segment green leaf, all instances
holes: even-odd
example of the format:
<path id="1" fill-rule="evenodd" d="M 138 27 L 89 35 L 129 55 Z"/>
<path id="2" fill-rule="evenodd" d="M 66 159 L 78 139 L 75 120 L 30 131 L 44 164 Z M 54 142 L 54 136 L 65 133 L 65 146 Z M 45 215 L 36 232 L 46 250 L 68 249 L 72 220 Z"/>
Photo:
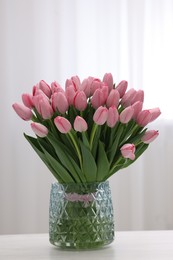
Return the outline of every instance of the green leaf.
<path id="1" fill-rule="evenodd" d="M 115 157 L 117 150 L 119 146 L 119 141 L 124 129 L 124 125 L 119 125 L 115 138 L 114 142 L 113 142 L 112 146 L 109 150 L 107 154 L 108 158 L 110 162 L 111 163 L 112 163 Z"/>
<path id="2" fill-rule="evenodd" d="M 76 155 L 76 151 L 74 146 L 69 136 L 65 134 L 61 134 L 60 137 L 62 139 L 60 139 L 64 145 L 68 148 L 71 153 L 71 155 L 76 162 L 78 162 L 78 156 Z"/>
<path id="3" fill-rule="evenodd" d="M 136 129 L 138 126 L 137 126 L 135 121 L 133 120 L 131 120 L 131 121 L 124 125 L 123 133 L 122 134 L 120 139 L 120 143 L 119 146 L 121 146 L 125 143 L 127 143 L 127 140 L 132 134 Z"/>
<path id="4" fill-rule="evenodd" d="M 51 165 L 47 159 L 45 155 L 36 138 L 34 138 L 25 134 L 24 135 L 27 140 L 31 145 L 32 147 L 38 155 L 48 168 L 54 176 L 58 181 L 58 182 L 63 183 L 63 181 L 61 177 L 61 175 L 60 177 L 58 173 L 57 175 L 57 173 Z"/>
<path id="5" fill-rule="evenodd" d="M 137 144 L 141 139 L 145 132 L 146 132 L 147 128 L 144 129 L 144 130 L 137 134 L 133 137 L 130 137 L 128 140 L 129 143 L 132 143 Z"/>
<path id="6" fill-rule="evenodd" d="M 90 149 L 90 145 L 88 140 L 87 133 L 85 132 L 80 133 L 82 134 L 82 139 L 85 146 L 89 149 Z"/>
<path id="7" fill-rule="evenodd" d="M 110 166 L 106 153 L 104 149 L 104 145 L 100 140 L 99 142 L 98 151 L 97 168 L 97 181 L 103 181 L 105 177 L 106 176 L 108 175 Z"/>
<path id="8" fill-rule="evenodd" d="M 81 181 L 85 182 L 86 181 L 81 170 L 78 165 L 73 159 L 71 156 L 71 151 L 62 143 L 58 140 L 57 140 L 52 136 L 48 135 L 48 138 L 54 148 L 57 155 L 60 161 L 66 169 L 70 172 L 77 183 L 80 183 Z"/>
<path id="9" fill-rule="evenodd" d="M 38 143 L 41 145 L 39 146 L 43 146 L 47 152 L 51 154 L 51 156 L 55 158 L 56 159 L 58 159 L 57 154 L 56 156 L 55 149 L 54 148 L 48 140 L 46 136 L 46 138 L 43 138 L 37 137 Z"/>
<path id="10" fill-rule="evenodd" d="M 82 155 L 82 165 L 83 169 L 82 169 L 84 174 L 86 178 L 86 181 L 89 182 L 94 182 L 96 181 L 97 173 L 97 166 L 95 162 L 94 158 L 90 150 L 86 147 L 85 146 L 81 141 L 80 143 Z"/>
<path id="11" fill-rule="evenodd" d="M 93 141 L 92 150 L 91 151 L 94 158 L 96 159 L 98 145 L 100 138 L 101 130 L 101 126 L 98 126 L 96 131 L 95 134 Z"/>
<path id="12" fill-rule="evenodd" d="M 64 183 L 74 183 L 75 181 L 69 172 L 54 158 L 43 148 L 45 147 L 42 147 L 42 148 L 47 159 L 50 163 L 52 167 L 56 172 L 56 173 L 60 175 Z"/>
<path id="13" fill-rule="evenodd" d="M 108 179 L 110 177 L 115 173 L 121 169 L 125 167 L 124 166 L 126 159 L 122 157 L 119 161 L 118 159 L 118 162 L 110 171 L 108 175 L 107 177 L 106 175 L 106 178 L 104 180 Z"/>

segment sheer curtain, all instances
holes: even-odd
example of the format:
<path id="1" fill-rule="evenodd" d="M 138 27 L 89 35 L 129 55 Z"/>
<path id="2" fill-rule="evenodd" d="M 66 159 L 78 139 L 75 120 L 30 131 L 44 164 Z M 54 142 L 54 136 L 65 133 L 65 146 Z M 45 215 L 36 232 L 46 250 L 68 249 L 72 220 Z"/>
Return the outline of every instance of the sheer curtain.
<path id="1" fill-rule="evenodd" d="M 114 203 L 116 230 L 165 229 L 173 229 L 173 210 L 172 205 L 173 191 L 172 187 L 173 179 L 171 164 L 173 149 L 172 82 L 173 54 L 173 0 L 73 0 L 0 0 L 0 77 L 1 91 L 0 114 L 1 121 L 0 142 L 0 234 L 18 233 L 48 232 L 48 215 L 50 184 L 54 179 L 23 137 L 23 132 L 32 134 L 29 124 L 19 119 L 11 108 L 11 104 L 20 100 L 21 93 L 30 92 L 33 85 L 42 79 L 50 83 L 55 80 L 63 85 L 66 79 L 76 74 L 83 78 L 90 75 L 100 77 L 106 72 L 112 72 L 116 83 L 125 78 L 129 83 L 129 87 L 145 90 L 145 104 L 147 108 L 159 106 L 163 114 L 157 122 L 150 125 L 150 129 L 159 129 L 160 136 L 137 162 L 126 170 L 122 170 L 110 179 Z"/>

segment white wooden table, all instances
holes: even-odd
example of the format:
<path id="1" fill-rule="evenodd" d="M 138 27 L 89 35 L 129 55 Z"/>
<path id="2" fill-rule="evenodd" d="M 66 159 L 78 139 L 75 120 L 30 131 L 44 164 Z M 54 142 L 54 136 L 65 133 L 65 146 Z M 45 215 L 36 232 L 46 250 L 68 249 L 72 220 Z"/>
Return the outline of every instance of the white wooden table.
<path id="1" fill-rule="evenodd" d="M 103 249 L 90 251 L 66 251 L 60 250 L 50 244 L 48 238 L 48 234 L 39 234 L 17 235 L 0 235 L 0 260 L 47 260 L 51 259 L 68 260 L 114 260 L 137 260 L 135 259 L 144 260 L 161 260 L 173 260 L 173 231 L 130 231 L 128 232 L 116 232 L 116 237 L 114 243 L 107 247 Z"/>

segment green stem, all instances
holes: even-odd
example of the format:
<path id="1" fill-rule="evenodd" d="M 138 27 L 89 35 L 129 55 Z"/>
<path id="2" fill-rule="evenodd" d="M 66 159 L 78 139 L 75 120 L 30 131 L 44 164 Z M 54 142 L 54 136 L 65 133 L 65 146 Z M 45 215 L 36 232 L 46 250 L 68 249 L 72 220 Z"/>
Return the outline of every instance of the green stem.
<path id="1" fill-rule="evenodd" d="M 98 125 L 94 123 L 91 133 L 90 140 L 90 150 L 92 150 L 93 142 L 96 131 L 98 127 Z"/>
<path id="2" fill-rule="evenodd" d="M 68 132 L 68 134 L 72 141 L 76 150 L 79 160 L 81 168 L 82 170 L 82 159 L 80 151 L 78 146 L 76 142 L 74 137 L 71 132 Z"/>
<path id="3" fill-rule="evenodd" d="M 52 132 L 56 138 L 57 134 L 58 136 L 57 130 L 52 120 L 50 119 L 49 118 L 48 122 L 51 128 Z"/>
<path id="4" fill-rule="evenodd" d="M 113 166 L 111 167 L 110 172 L 111 172 L 111 174 L 114 169 L 115 168 L 121 165 L 120 163 L 119 165 L 120 162 L 123 158 L 120 156 L 119 158 Z"/>

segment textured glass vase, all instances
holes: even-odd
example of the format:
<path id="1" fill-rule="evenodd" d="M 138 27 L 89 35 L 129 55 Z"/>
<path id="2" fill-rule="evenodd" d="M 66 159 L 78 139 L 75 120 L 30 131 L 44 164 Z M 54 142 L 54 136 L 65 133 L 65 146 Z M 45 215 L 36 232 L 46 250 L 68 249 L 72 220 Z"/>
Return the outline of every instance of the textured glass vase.
<path id="1" fill-rule="evenodd" d="M 51 188 L 49 216 L 49 233 L 50 243 L 60 248 L 69 249 L 93 249 L 105 246 L 111 243 L 114 238 L 114 231 L 113 210 L 111 193 L 109 183 L 108 181 L 104 182 L 98 183 L 74 184 L 65 184 L 53 183 Z"/>

